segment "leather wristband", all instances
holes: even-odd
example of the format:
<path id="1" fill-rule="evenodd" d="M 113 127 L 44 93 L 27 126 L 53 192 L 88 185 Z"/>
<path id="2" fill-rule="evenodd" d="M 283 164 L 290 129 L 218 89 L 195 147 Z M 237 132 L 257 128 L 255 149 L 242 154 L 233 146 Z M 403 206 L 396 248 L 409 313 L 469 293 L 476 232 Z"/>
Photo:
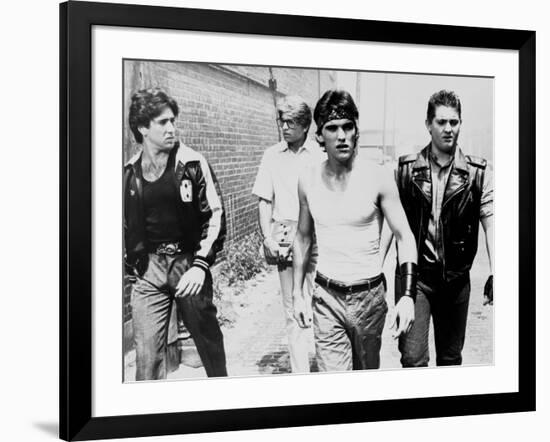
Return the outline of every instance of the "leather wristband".
<path id="1" fill-rule="evenodd" d="M 413 302 L 417 301 L 416 300 L 416 296 L 417 290 L 416 286 L 417 280 L 417 264 L 412 262 L 407 262 L 400 265 L 400 278 L 403 296 L 408 296 L 412 298 Z"/>
<path id="2" fill-rule="evenodd" d="M 210 267 L 207 261 L 201 257 L 195 256 L 192 263 L 191 267 L 198 267 L 202 269 L 202 270 L 206 272 L 208 271 Z"/>

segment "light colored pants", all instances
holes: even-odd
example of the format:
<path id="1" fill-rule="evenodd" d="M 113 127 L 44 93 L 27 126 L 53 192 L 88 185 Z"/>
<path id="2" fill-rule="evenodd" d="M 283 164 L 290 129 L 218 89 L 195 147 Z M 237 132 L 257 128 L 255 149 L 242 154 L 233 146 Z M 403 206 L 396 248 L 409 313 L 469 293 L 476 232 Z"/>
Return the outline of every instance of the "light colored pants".
<path id="1" fill-rule="evenodd" d="M 286 331 L 287 332 L 291 369 L 293 373 L 306 373 L 310 372 L 309 357 L 310 346 L 312 348 L 313 336 L 312 328 L 300 328 L 294 317 L 294 310 L 292 293 L 293 287 L 293 269 L 291 265 L 279 270 L 279 276 L 281 288 L 282 300 L 285 313 Z M 311 301 L 311 297 L 313 290 L 315 274 L 315 269 L 307 271 L 304 283 L 304 295 Z"/>
<path id="2" fill-rule="evenodd" d="M 381 282 L 378 286 L 362 291 L 351 294 L 342 293 L 317 284 L 313 296 L 313 314 L 317 364 L 320 372 L 372 369 L 377 369 L 380 365 L 380 359 L 381 337 L 388 309 L 385 297 L 385 283 Z"/>

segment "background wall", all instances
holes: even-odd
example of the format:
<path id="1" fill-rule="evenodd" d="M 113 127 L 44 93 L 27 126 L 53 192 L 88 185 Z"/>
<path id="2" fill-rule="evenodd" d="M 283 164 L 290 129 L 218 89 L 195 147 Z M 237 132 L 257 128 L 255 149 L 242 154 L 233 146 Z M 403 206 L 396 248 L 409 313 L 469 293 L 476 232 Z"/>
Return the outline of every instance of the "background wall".
<path id="1" fill-rule="evenodd" d="M 202 153 L 210 163 L 219 181 L 227 214 L 228 244 L 241 239 L 257 228 L 257 199 L 251 192 L 261 158 L 265 149 L 279 141 L 274 100 L 286 95 L 298 93 L 313 107 L 319 97 L 321 77 L 328 77 L 330 73 L 316 70 L 272 68 L 257 66 L 244 66 L 201 63 L 152 62 L 127 60 L 125 64 L 125 93 L 124 118 L 125 132 L 124 159 L 126 160 L 136 152 L 137 146 L 127 123 L 131 95 L 141 88 L 160 87 L 177 100 L 180 111 L 177 120 L 178 135 L 182 142 Z M 272 75 L 277 81 L 276 92 L 269 89 L 269 80 Z M 313 136 L 314 127 L 308 135 Z"/>
<path id="2" fill-rule="evenodd" d="M 2 88 L 2 143 L 4 159 L 0 183 L 3 210 L 1 219 L 2 245 L 1 267 L 3 304 L 0 313 L 0 333 L 3 351 L 0 369 L 3 415 L 0 438 L 6 441 L 44 441 L 57 439 L 58 371 L 58 25 L 57 0 L 30 0 L 4 6 L 1 35 L 3 59 L 9 61 L 0 72 Z M 434 0 L 358 3 L 351 0 L 341 0 L 337 3 L 324 0 L 261 2 L 233 0 L 230 4 L 221 0 L 163 1 L 149 3 L 196 7 L 417 22 L 532 29 L 537 30 L 537 65 L 538 225 L 545 226 L 550 223 L 550 216 L 543 167 L 550 159 L 544 130 L 550 115 L 546 101 L 550 98 L 548 82 L 550 75 L 550 32 L 543 2 L 528 0 L 502 8 L 497 3 L 465 0 L 458 5 L 443 5 Z M 444 433 L 446 441 L 485 440 L 512 441 L 528 438 L 543 440 L 550 414 L 549 386 L 550 358 L 547 351 L 550 326 L 544 317 L 550 306 L 542 276 L 538 279 L 538 412 L 532 413 L 331 426 L 154 438 L 143 439 L 149 441 L 245 441 L 314 440 L 318 441 L 370 439 L 377 440 L 440 441 Z M 545 248 L 550 243 L 549 232 L 542 227 L 537 233 L 538 274 L 543 276 L 550 263 Z"/>

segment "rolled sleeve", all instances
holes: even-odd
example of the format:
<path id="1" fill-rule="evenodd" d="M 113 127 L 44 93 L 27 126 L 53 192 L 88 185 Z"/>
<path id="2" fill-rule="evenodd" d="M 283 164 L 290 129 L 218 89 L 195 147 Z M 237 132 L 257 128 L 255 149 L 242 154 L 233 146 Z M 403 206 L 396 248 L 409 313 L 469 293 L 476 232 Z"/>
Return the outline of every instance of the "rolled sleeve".
<path id="1" fill-rule="evenodd" d="M 493 215 L 493 175 L 492 171 L 487 168 L 485 172 L 481 198 L 480 211 L 480 218 L 483 219 L 489 217 Z"/>

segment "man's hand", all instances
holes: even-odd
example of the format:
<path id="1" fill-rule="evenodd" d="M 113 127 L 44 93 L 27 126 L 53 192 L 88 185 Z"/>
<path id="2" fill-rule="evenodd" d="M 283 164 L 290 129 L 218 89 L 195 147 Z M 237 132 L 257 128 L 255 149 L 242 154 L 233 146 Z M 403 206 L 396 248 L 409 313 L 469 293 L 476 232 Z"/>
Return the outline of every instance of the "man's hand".
<path id="1" fill-rule="evenodd" d="M 484 287 L 484 298 L 483 305 L 493 305 L 493 275 L 490 275 Z"/>
<path id="2" fill-rule="evenodd" d="M 176 288 L 175 296 L 180 297 L 193 296 L 199 293 L 203 286 L 205 278 L 205 272 L 202 268 L 198 267 L 192 266 L 184 273 L 180 279 Z"/>
<path id="3" fill-rule="evenodd" d="M 266 260 L 268 264 L 276 264 L 279 259 L 279 245 L 276 241 L 269 237 L 265 237 L 263 244 L 264 253 Z"/>
<path id="4" fill-rule="evenodd" d="M 286 264 L 292 252 L 292 248 L 290 246 L 286 247 L 282 247 L 278 242 L 271 238 L 267 237 L 264 241 L 263 245 L 264 247 L 264 253 L 266 260 L 267 264 Z"/>
<path id="5" fill-rule="evenodd" d="M 291 244 L 287 244 L 283 245 L 279 245 L 279 262 L 282 264 L 288 263 L 292 255 L 292 248 Z"/>
<path id="6" fill-rule="evenodd" d="M 293 296 L 294 308 L 294 317 L 298 324 L 302 328 L 310 328 L 312 325 L 312 309 L 310 300 L 304 297 L 303 292 L 294 292 Z"/>
<path id="7" fill-rule="evenodd" d="M 402 296 L 395 307 L 395 312 L 393 320 L 390 328 L 393 329 L 392 336 L 394 339 L 398 338 L 401 334 L 405 334 L 409 332 L 413 324 L 414 320 L 414 302 L 410 296 Z"/>

